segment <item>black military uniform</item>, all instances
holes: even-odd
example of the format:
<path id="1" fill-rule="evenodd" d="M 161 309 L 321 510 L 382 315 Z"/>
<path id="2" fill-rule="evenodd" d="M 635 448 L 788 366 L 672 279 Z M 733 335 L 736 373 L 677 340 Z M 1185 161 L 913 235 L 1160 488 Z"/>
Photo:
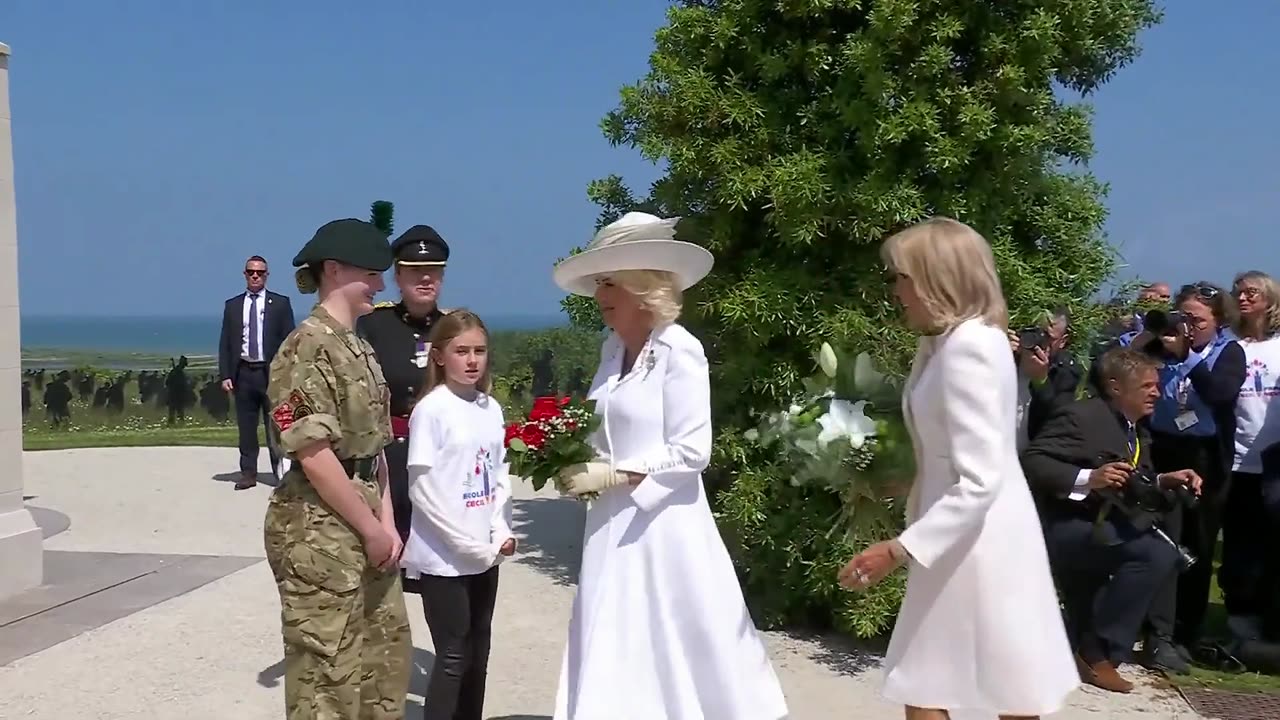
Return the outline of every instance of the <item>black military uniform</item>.
<path id="1" fill-rule="evenodd" d="M 433 323 L 444 314 L 436 307 L 424 317 L 411 317 L 405 303 L 380 302 L 372 312 L 358 320 L 357 331 L 372 345 L 389 387 L 393 442 L 385 449 L 396 526 L 402 539 L 407 541 L 412 513 L 407 481 L 408 419 L 416 398 L 426 380 L 430 331 Z M 449 254 L 448 244 L 429 226 L 419 225 L 411 228 L 394 241 L 391 248 L 397 265 L 445 267 Z"/>

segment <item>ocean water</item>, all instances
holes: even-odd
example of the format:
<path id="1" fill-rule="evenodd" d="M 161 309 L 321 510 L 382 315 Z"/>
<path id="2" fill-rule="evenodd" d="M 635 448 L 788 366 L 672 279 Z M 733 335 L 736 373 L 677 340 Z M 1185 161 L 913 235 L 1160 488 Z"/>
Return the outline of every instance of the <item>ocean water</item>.
<path id="1" fill-rule="evenodd" d="M 167 355 L 215 355 L 221 329 L 221 316 L 169 317 L 129 317 L 33 316 L 23 315 L 21 319 L 21 346 L 25 353 L 53 349 L 86 353 L 133 353 Z M 561 325 L 566 322 L 563 316 L 527 316 L 495 314 L 484 319 L 492 331 L 517 330 L 534 330 Z M 304 316 L 295 309 L 300 319 Z"/>

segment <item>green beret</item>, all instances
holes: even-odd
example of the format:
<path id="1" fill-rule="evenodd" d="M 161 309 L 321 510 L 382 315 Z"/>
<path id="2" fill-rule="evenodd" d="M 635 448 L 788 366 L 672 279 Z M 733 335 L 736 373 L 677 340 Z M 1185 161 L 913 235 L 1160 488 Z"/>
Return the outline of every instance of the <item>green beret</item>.
<path id="1" fill-rule="evenodd" d="M 313 269 L 317 269 L 324 260 L 332 260 L 352 266 L 369 270 L 384 271 L 393 264 L 393 256 L 385 235 L 371 223 L 355 219 L 344 219 L 330 222 L 319 228 L 311 239 L 294 258 L 293 266 L 300 269 L 294 274 L 299 291 L 303 293 L 312 293 L 317 291 Z"/>

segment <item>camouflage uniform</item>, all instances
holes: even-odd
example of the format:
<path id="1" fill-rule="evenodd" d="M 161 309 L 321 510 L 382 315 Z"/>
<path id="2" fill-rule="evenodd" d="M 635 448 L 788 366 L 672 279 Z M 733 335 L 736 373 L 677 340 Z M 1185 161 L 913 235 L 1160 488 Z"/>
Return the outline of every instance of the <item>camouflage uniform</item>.
<path id="1" fill-rule="evenodd" d="M 287 339 L 272 362 L 268 400 L 281 451 L 291 459 L 291 467 L 270 500 L 265 520 L 265 553 L 279 588 L 285 655 L 285 683 L 287 718 L 302 720 L 403 719 L 412 650 L 410 628 L 397 572 L 380 570 L 369 565 L 359 533 L 319 496 L 292 455 L 319 440 L 329 441 L 339 460 L 357 465 L 352 480 L 375 514 L 381 511 L 381 490 L 370 463 L 390 441 L 388 392 L 381 369 L 369 345 L 318 305 Z"/>

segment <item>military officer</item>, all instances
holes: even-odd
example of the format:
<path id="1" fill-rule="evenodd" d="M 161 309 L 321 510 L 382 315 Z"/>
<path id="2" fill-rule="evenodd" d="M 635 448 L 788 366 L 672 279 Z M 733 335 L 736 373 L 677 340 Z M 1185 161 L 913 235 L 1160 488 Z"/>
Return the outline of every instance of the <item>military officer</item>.
<path id="1" fill-rule="evenodd" d="M 269 501 L 264 527 L 266 554 L 280 592 L 285 661 L 286 712 L 288 720 L 387 720 L 403 718 L 412 650 L 410 630 L 397 568 L 402 545 L 393 520 L 383 450 L 391 438 L 386 382 L 371 347 L 353 331 L 356 319 L 372 310 L 374 294 L 383 288 L 382 275 L 393 259 L 384 235 L 369 223 L 348 218 L 323 225 L 295 258 L 297 286 L 302 293 L 318 292 L 318 305 L 285 340 L 271 364 L 268 397 L 273 432 L 286 459 L 283 479 Z"/>
<path id="2" fill-rule="evenodd" d="M 429 345 L 428 339 L 432 325 L 445 313 L 436 306 L 450 247 L 431 226 L 418 225 L 409 229 L 392 243 L 391 249 L 395 259 L 395 279 L 401 295 L 400 302 L 382 302 L 358 323 L 359 333 L 368 340 L 384 370 L 391 394 L 390 406 L 393 441 L 386 449 L 395 522 L 402 542 L 408 539 L 412 510 L 407 487 L 408 418 L 426 377 Z M 413 583 L 405 582 L 406 590 L 414 591 Z"/>

